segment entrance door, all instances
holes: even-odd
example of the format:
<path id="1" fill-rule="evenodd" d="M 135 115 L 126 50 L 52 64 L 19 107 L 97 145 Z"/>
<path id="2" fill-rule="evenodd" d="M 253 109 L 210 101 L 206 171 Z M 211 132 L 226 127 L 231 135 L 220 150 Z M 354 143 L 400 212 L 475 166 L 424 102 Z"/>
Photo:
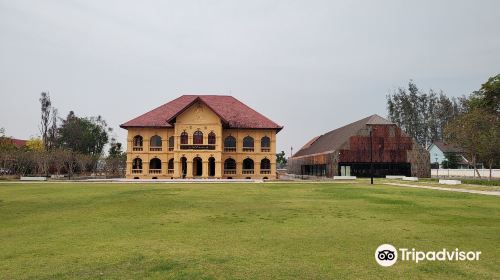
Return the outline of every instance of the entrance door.
<path id="1" fill-rule="evenodd" d="M 351 167 L 349 166 L 341 166 L 341 176 L 351 176 Z"/>

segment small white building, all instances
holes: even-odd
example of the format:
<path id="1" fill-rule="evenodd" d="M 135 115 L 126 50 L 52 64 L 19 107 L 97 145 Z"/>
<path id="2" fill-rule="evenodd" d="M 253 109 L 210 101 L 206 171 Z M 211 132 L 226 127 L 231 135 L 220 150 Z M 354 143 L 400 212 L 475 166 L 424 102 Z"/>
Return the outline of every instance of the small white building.
<path id="1" fill-rule="evenodd" d="M 442 142 L 443 141 L 435 141 L 429 146 L 428 150 L 430 154 L 430 160 L 433 167 L 431 168 L 435 168 L 435 165 L 439 164 L 439 168 L 443 168 L 443 162 L 446 161 L 445 153 L 454 153 L 458 158 L 458 169 L 467 169 L 471 167 L 472 163 L 465 157 L 465 153 L 463 149 L 455 145 Z"/>

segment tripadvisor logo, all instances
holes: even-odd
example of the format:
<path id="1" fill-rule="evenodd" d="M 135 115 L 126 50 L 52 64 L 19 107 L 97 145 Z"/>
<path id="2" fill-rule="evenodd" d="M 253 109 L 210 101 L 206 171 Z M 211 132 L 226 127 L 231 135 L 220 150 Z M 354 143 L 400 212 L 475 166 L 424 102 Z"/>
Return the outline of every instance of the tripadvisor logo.
<path id="1" fill-rule="evenodd" d="M 382 244 L 375 251 L 375 259 L 378 264 L 382 266 L 387 267 L 394 265 L 397 261 L 399 256 L 401 261 L 408 261 L 418 263 L 422 261 L 479 261 L 481 253 L 481 251 L 462 251 L 457 248 L 454 250 L 443 249 L 438 251 L 419 251 L 414 248 L 410 249 L 406 248 L 402 248 L 396 249 L 393 245 L 387 244 Z"/>

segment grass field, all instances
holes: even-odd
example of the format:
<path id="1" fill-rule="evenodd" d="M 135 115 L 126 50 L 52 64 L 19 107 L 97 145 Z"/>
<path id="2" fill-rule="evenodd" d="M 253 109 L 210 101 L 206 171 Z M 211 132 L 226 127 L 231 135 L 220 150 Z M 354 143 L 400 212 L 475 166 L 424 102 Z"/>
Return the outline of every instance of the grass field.
<path id="1" fill-rule="evenodd" d="M 154 184 L 0 183 L 0 279 L 7 279 L 134 279 L 141 278 L 164 279 L 319 279 L 500 279 L 500 197 L 377 185 L 327 183 L 317 184 L 270 183 L 262 184 Z M 481 260 L 474 262 L 399 262 L 388 268 L 379 267 L 374 258 L 375 248 L 384 243 L 421 250 L 456 249 L 482 251 Z"/>

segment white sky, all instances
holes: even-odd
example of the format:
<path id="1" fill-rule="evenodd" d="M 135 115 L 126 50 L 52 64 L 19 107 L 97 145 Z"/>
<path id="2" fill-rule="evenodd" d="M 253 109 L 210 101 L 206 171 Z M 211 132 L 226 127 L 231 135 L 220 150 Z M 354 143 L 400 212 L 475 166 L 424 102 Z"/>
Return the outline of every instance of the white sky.
<path id="1" fill-rule="evenodd" d="M 62 117 L 72 109 L 80 116 L 102 115 L 114 129 L 119 140 L 124 142 L 126 133 L 118 125 L 183 94 L 223 94 L 232 95 L 286 128 L 278 136 L 278 149 L 290 153 L 290 145 L 296 150 L 312 137 L 375 113 L 386 117 L 385 96 L 399 86 L 405 86 L 411 78 L 423 89 L 443 90 L 449 96 L 467 95 L 490 77 L 500 72 L 500 38 L 498 31 L 500 12 L 500 1 L 231 1 L 0 1 L 0 127 L 4 127 L 8 135 L 18 138 L 27 138 L 38 134 L 40 92 L 48 90 Z"/>

